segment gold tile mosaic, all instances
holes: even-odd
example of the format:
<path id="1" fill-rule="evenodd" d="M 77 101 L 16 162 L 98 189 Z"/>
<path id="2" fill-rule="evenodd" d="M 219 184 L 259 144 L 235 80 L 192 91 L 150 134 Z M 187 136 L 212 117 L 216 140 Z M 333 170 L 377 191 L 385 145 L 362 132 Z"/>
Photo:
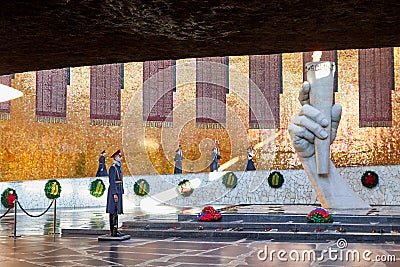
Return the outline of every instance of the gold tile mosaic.
<path id="1" fill-rule="evenodd" d="M 174 93 L 174 128 L 160 128 L 142 127 L 142 62 L 125 63 L 124 77 L 125 85 L 121 95 L 122 126 L 91 126 L 89 118 L 90 112 L 90 67 L 71 68 L 71 82 L 67 90 L 67 124 L 35 122 L 35 80 L 35 72 L 17 73 L 11 85 L 24 93 L 24 97 L 11 101 L 11 119 L 0 121 L 1 133 L 0 156 L 0 181 L 9 181 L 75 177 L 90 177 L 95 176 L 99 154 L 104 148 L 109 155 L 117 149 L 122 147 L 125 156 L 124 169 L 125 175 L 134 174 L 165 174 L 173 172 L 173 157 L 179 142 L 183 147 L 183 152 L 186 159 L 183 164 L 184 172 L 207 172 L 214 139 L 220 141 L 222 158 L 221 162 L 226 170 L 244 170 L 246 163 L 246 149 L 250 144 L 256 147 L 255 162 L 257 169 L 294 169 L 302 167 L 291 145 L 287 129 L 291 120 L 300 107 L 297 98 L 297 93 L 302 83 L 302 53 L 295 53 L 282 55 L 282 70 L 283 92 L 280 96 L 280 128 L 276 130 L 256 130 L 248 128 L 249 109 L 248 105 L 249 71 L 248 56 L 240 56 L 230 57 L 230 91 L 226 98 L 227 106 L 226 110 L 227 120 L 225 129 L 196 129 L 195 59 L 177 60 L 177 89 Z M 395 89 L 392 94 L 393 114 L 393 126 L 389 128 L 358 128 L 358 55 L 357 50 L 338 51 L 338 66 L 339 90 L 335 95 L 336 102 L 343 106 L 343 114 L 337 138 L 331 149 L 333 162 L 339 167 L 350 166 L 399 164 L 399 122 L 400 97 L 398 92 L 400 73 L 400 49 L 394 48 L 395 74 Z M 111 159 L 107 157 L 107 167 L 111 164 Z"/>

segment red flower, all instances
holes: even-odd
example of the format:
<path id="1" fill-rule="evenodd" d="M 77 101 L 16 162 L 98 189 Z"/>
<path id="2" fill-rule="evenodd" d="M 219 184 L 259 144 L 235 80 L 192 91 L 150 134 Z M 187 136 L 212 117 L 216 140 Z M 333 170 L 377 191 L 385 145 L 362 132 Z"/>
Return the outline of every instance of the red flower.
<path id="1" fill-rule="evenodd" d="M 370 174 L 369 173 L 365 180 L 365 183 L 371 185 L 375 183 L 375 178 Z"/>
<path id="2" fill-rule="evenodd" d="M 221 219 L 222 218 L 222 214 L 218 212 L 211 206 L 205 206 L 202 211 L 202 213 L 198 215 L 198 221 L 217 221 Z"/>
<path id="3" fill-rule="evenodd" d="M 14 196 L 11 190 L 6 198 L 9 207 L 13 207 L 14 206 L 14 202 L 16 198 L 15 194 Z"/>

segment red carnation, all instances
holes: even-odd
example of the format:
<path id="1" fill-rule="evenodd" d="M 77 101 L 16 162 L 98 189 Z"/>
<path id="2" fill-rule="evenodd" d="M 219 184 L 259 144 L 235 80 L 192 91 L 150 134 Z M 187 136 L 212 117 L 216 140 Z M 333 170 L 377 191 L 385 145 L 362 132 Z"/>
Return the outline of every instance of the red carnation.
<path id="1" fill-rule="evenodd" d="M 13 207 L 14 205 L 14 201 L 16 200 L 16 196 L 13 193 L 13 191 L 10 191 L 8 197 L 7 195 L 6 199 L 8 203 L 8 207 Z"/>
<path id="2" fill-rule="evenodd" d="M 366 184 L 370 184 L 371 185 L 375 183 L 375 178 L 370 174 L 366 177 L 365 182 Z"/>

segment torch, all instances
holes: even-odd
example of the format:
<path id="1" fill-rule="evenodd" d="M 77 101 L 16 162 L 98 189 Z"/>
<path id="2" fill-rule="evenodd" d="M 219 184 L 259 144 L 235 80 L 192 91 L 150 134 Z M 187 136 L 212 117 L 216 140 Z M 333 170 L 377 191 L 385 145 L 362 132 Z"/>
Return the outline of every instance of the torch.
<path id="1" fill-rule="evenodd" d="M 305 65 L 307 77 L 307 80 L 310 84 L 310 90 L 309 94 L 310 104 L 321 112 L 325 117 L 329 123 L 325 130 L 328 132 L 328 138 L 324 139 L 315 138 L 315 150 L 317 170 L 318 174 L 329 174 L 330 156 L 330 143 L 331 121 L 331 109 L 333 101 L 333 90 L 335 67 L 335 63 L 330 61 L 319 61 L 318 55 L 321 56 L 322 52 L 318 51 L 313 53 L 313 62 L 309 62 Z"/>

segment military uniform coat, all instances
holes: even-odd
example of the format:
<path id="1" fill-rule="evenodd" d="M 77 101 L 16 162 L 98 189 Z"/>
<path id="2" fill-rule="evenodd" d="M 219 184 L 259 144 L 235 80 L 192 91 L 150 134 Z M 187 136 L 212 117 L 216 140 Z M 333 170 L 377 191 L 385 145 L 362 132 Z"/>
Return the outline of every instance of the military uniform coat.
<path id="1" fill-rule="evenodd" d="M 174 174 L 178 174 L 182 173 L 182 161 L 184 158 L 182 154 L 182 150 L 178 150 L 178 152 L 176 152 L 176 154 L 174 158 L 175 163 Z"/>
<path id="2" fill-rule="evenodd" d="M 253 153 L 252 151 L 248 151 L 247 156 L 248 154 L 248 161 L 246 167 L 246 171 L 251 171 L 256 170 L 254 163 L 252 159 L 253 159 Z"/>
<path id="3" fill-rule="evenodd" d="M 105 162 L 105 156 L 101 155 L 99 158 L 99 165 L 98 169 L 96 173 L 96 177 L 108 176 L 107 170 Z"/>
<path id="4" fill-rule="evenodd" d="M 218 171 L 219 167 L 220 167 L 219 165 L 219 161 L 221 158 L 219 149 L 217 149 L 212 151 L 212 156 L 211 154 L 212 161 L 210 165 L 210 172 L 217 171 Z"/>
<path id="5" fill-rule="evenodd" d="M 115 210 L 114 194 L 118 195 L 117 209 L 117 213 L 119 214 L 123 214 L 123 208 L 122 195 L 124 194 L 124 190 L 122 181 L 122 177 L 123 175 L 121 166 L 116 166 L 115 163 L 110 167 L 109 172 L 109 184 L 107 201 L 106 212 L 107 213 L 113 214 Z"/>
<path id="6" fill-rule="evenodd" d="M 256 170 L 254 163 L 252 159 L 248 159 L 247 165 L 246 167 L 246 171 L 251 171 Z"/>

